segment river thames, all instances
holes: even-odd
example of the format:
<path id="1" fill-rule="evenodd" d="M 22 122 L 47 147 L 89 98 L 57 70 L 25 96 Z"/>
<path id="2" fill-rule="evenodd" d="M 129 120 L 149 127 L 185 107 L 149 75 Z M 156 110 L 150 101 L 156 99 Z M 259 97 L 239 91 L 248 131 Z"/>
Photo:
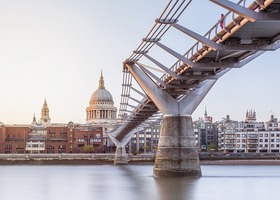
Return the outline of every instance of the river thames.
<path id="1" fill-rule="evenodd" d="M 280 193 L 279 194 L 280 179 L 280 166 L 256 165 L 236 165 L 232 166 L 222 165 L 201 165 L 203 176 L 199 178 L 165 178 L 157 179 L 152 176 L 153 169 L 153 165 L 130 165 L 124 166 L 102 165 L 75 165 L 71 166 L 67 165 L 8 165 L 6 166 L 0 166 L 0 199 L 7 200 L 75 200 L 141 200 L 145 199 L 150 200 L 193 200 L 216 199 L 237 200 L 279 199 Z"/>

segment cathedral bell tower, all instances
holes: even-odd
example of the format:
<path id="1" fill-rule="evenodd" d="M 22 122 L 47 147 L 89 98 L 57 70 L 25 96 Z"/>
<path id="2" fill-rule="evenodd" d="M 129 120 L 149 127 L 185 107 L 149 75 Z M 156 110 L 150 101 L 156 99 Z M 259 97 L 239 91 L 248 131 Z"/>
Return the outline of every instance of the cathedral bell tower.
<path id="1" fill-rule="evenodd" d="M 50 120 L 51 120 L 49 116 L 49 109 L 47 103 L 45 98 L 43 106 L 41 110 L 41 119 L 40 119 L 42 124 L 46 126 L 50 125 Z"/>

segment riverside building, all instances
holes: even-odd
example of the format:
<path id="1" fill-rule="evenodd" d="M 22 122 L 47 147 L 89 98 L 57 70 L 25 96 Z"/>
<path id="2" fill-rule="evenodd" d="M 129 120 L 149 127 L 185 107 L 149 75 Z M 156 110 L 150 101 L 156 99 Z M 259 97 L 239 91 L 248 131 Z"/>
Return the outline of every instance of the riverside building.
<path id="1" fill-rule="evenodd" d="M 140 153 L 155 153 L 158 144 L 160 133 L 160 125 L 154 125 L 152 126 L 134 134 L 132 138 L 129 142 L 128 147 L 128 152 L 131 153 L 135 154 Z"/>
<path id="2" fill-rule="evenodd" d="M 74 124 L 73 122 L 65 123 L 51 123 L 51 120 L 49 116 L 49 110 L 46 99 L 42 108 L 41 117 L 39 121 L 37 121 L 35 115 L 34 116 L 31 124 L 23 125 L 5 125 L 4 123 L 0 123 L 0 153 L 10 154 L 13 153 L 30 153 L 34 154 L 45 153 L 80 153 L 85 152 L 85 146 L 90 146 L 92 147 L 91 151 L 96 153 L 104 151 L 103 142 L 103 131 L 102 127 L 87 126 L 79 124 Z"/>
<path id="3" fill-rule="evenodd" d="M 256 122 L 256 112 L 252 110 L 246 112 L 246 116 L 245 121 L 240 122 L 231 120 L 228 115 L 225 120 L 221 122 L 217 123 L 218 133 L 218 144 L 219 150 L 225 153 L 271 153 L 280 151 L 280 134 L 279 123 L 278 119 L 271 115 L 269 122 Z"/>
<path id="4" fill-rule="evenodd" d="M 205 111 L 204 118 L 200 118 L 196 121 L 193 122 L 194 134 L 195 132 L 196 139 L 196 143 L 199 151 L 207 151 L 207 150 L 209 146 L 214 144 L 216 147 L 218 144 L 217 135 L 217 131 L 216 124 L 214 124 L 211 116 L 208 116 L 206 108 Z"/>
<path id="5" fill-rule="evenodd" d="M 51 123 L 50 113 L 46 99 L 45 100 L 42 107 L 40 120 L 36 120 L 35 113 L 31 124 L 7 125 L 3 123 L 0 123 L 0 153 L 49 153 L 86 153 L 90 152 L 99 153 L 108 152 L 112 151 L 113 145 L 107 136 L 107 132 L 110 131 L 116 122 L 116 117 L 117 109 L 114 105 L 114 102 L 111 93 L 105 89 L 103 74 L 101 72 L 98 89 L 93 92 L 89 101 L 89 105 L 86 109 L 86 124 L 80 124 L 71 122 L 65 123 Z"/>

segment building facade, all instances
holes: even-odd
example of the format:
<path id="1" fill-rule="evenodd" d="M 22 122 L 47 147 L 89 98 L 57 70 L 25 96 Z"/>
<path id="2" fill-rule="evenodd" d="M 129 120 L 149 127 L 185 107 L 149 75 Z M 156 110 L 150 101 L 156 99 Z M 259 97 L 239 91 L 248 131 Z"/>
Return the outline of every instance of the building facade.
<path id="1" fill-rule="evenodd" d="M 204 118 L 200 118 L 197 120 L 193 122 L 194 134 L 195 132 L 196 139 L 196 143 L 199 151 L 206 151 L 213 145 L 218 146 L 217 130 L 216 125 L 213 121 L 211 116 L 208 116 L 206 108 L 205 111 Z"/>
<path id="2" fill-rule="evenodd" d="M 251 110 L 247 111 L 245 121 L 240 122 L 231 120 L 229 116 L 223 121 L 218 123 L 218 144 L 219 150 L 225 153 L 272 153 L 280 151 L 280 132 L 278 119 L 272 115 L 268 122 L 256 122 L 256 112 Z"/>
<path id="3" fill-rule="evenodd" d="M 49 115 L 49 110 L 46 99 L 42 107 L 40 120 L 37 122 L 35 115 L 30 125 L 5 125 L 4 123 L 0 123 L 0 153 L 9 154 L 13 153 L 17 154 L 32 153 L 30 154 L 49 153 L 86 153 L 91 152 L 100 153 L 104 152 L 103 139 L 103 128 L 100 126 L 96 126 L 77 124 L 72 123 L 74 122 L 64 123 L 51 123 Z M 91 147 L 90 150 L 85 150 L 85 147 Z"/>
<path id="4" fill-rule="evenodd" d="M 155 153 L 157 148 L 158 143 L 160 134 L 160 127 L 159 125 L 155 125 L 153 126 L 152 126 L 134 134 L 132 138 L 129 142 L 128 147 L 128 152 L 133 154 L 142 153 Z"/>
<path id="5" fill-rule="evenodd" d="M 0 153 L 10 154 L 11 153 L 30 153 L 34 154 L 43 153 L 89 153 L 83 148 L 86 146 L 91 146 L 94 153 L 100 153 L 104 152 L 103 139 L 103 131 L 102 127 L 93 127 L 87 126 L 85 127 L 79 124 L 75 124 L 71 122 L 67 124 L 52 124 L 46 128 L 40 124 L 36 126 L 30 125 L 9 125 L 1 124 L 0 129 L 1 140 L 0 143 Z"/>

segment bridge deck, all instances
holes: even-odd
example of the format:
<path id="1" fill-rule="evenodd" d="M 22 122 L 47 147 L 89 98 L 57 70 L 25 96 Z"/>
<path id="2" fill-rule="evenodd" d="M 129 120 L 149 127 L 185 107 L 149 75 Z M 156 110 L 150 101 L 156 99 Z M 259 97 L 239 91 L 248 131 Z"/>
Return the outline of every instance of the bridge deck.
<path id="1" fill-rule="evenodd" d="M 164 82 L 155 81 L 156 84 L 175 98 L 179 99 L 191 90 L 195 89 L 203 81 L 211 79 L 218 79 L 217 75 L 221 74 L 222 71 L 226 72 L 232 68 L 236 68 L 241 67 L 266 51 L 279 49 L 278 43 L 280 31 L 280 0 L 273 1 L 267 0 L 260 6 L 254 2 L 246 8 L 259 13 L 270 14 L 274 15 L 275 19 L 258 19 L 253 22 L 243 16 L 229 12 L 225 16 L 223 20 L 230 18 L 233 19 L 222 27 L 219 21 L 206 33 L 204 37 L 212 41 L 217 49 L 199 41 L 186 52 L 183 56 L 184 58 L 179 57 L 178 61 L 169 69 L 176 73 L 177 77 L 170 73 L 167 73 L 160 79 Z M 153 115 L 159 111 L 154 103 L 146 96 L 138 105 L 131 114 L 125 116 L 124 110 L 122 124 L 115 133 L 115 136 L 119 142 L 124 139 L 132 130 L 147 120 Z M 125 64 L 132 63 L 138 64 L 138 61 L 146 54 L 151 47 L 156 48 L 157 41 L 149 41 L 149 36 L 157 33 L 152 30 L 146 38 L 128 59 L 124 63 L 124 73 L 130 73 Z M 172 20 L 176 22 L 180 15 L 176 15 L 173 19 L 169 19 L 171 23 L 166 25 L 169 28 L 161 29 L 167 31 L 172 25 Z M 157 20 L 155 27 L 160 24 Z M 244 1 L 240 0 L 240 5 Z M 184 7 L 186 8 L 191 1 Z M 165 14 L 163 13 L 159 19 Z M 169 9 L 166 8 L 164 12 Z"/>

